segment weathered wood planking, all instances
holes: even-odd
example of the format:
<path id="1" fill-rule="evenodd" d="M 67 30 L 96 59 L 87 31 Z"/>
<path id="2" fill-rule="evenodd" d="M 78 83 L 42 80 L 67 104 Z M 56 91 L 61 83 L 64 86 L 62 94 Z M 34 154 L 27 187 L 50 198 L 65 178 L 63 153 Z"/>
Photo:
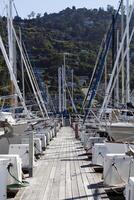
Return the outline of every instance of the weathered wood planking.
<path id="1" fill-rule="evenodd" d="M 74 133 L 72 129 L 68 127 L 64 127 L 66 128 L 62 128 L 58 134 L 57 138 L 54 139 L 48 147 L 42 159 L 38 161 L 38 165 L 35 170 L 34 178 L 30 179 L 30 186 L 19 191 L 17 195 L 13 200 L 69 200 L 73 199 L 75 200 L 79 199 L 86 200 L 95 200 L 108 199 L 108 198 L 103 188 L 98 187 L 98 183 L 102 180 L 94 172 L 93 168 L 89 167 L 90 161 L 87 160 L 87 156 L 84 156 L 85 152 L 81 145 L 80 141 L 77 141 L 74 137 Z"/>

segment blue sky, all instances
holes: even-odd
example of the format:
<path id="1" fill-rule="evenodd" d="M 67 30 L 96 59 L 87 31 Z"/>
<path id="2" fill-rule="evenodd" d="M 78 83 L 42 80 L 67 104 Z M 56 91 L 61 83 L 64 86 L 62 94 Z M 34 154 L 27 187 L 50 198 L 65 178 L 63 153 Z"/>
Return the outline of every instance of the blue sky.
<path id="1" fill-rule="evenodd" d="M 26 16 L 32 12 L 30 11 L 34 11 L 35 13 L 39 13 L 43 14 L 46 12 L 51 13 L 60 11 L 67 7 L 72 7 L 73 5 L 77 7 L 78 8 L 86 7 L 87 8 L 95 8 L 102 7 L 107 8 L 105 7 L 109 4 L 115 6 L 116 9 L 119 4 L 119 0 L 14 0 L 15 3 L 20 16 L 23 17 L 28 17 Z M 3 12 L 5 3 L 3 3 L 9 1 L 7 0 L 0 0 L 0 14 Z"/>
<path id="2" fill-rule="evenodd" d="M 72 7 L 73 5 L 77 7 L 78 8 L 82 7 L 93 8 L 103 6 L 107 7 L 105 6 L 108 5 L 106 4 L 117 5 L 118 1 L 119 0 L 14 0 L 18 9 L 19 12 L 21 16 L 27 16 L 32 10 L 36 12 L 37 13 L 42 13 L 42 14 L 46 12 L 50 13 L 54 12 L 58 12 L 58 11 L 62 10 L 67 7 Z M 115 2 L 117 3 L 112 3 Z"/>

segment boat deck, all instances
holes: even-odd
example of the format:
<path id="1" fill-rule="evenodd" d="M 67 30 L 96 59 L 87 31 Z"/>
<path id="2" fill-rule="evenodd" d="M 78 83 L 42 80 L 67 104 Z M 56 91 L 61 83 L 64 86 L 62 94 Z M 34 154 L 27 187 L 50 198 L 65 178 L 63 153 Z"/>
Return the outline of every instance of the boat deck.
<path id="1" fill-rule="evenodd" d="M 14 199 L 17 200 L 69 200 L 73 199 L 78 200 L 76 199 L 88 200 L 86 199 L 94 200 L 109 199 L 103 188 L 100 184 L 101 180 L 101 175 L 95 173 L 92 167 L 90 167 L 90 161 L 88 160 L 84 150 L 79 140 L 74 139 L 74 131 L 69 127 L 63 127 L 59 132 L 57 136 L 51 143 L 45 152 L 45 155 L 38 161 L 38 165 L 35 169 L 34 176 L 32 179 L 29 179 L 31 185 L 26 188 L 24 188 L 19 191 Z"/>

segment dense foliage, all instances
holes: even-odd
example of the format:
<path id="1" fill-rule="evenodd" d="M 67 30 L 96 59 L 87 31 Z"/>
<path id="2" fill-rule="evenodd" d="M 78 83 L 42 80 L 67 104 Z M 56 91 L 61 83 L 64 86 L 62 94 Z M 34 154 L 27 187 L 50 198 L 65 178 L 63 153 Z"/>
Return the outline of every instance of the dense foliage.
<path id="1" fill-rule="evenodd" d="M 77 76 L 88 75 L 90 79 L 99 49 L 102 39 L 108 28 L 111 21 L 112 15 L 114 11 L 112 7 L 108 5 L 107 11 L 102 8 L 89 10 L 85 8 L 77 9 L 74 7 L 66 9 L 58 13 L 48 14 L 46 13 L 42 16 L 38 13 L 35 18 L 33 11 L 30 16 L 29 14 L 29 19 L 22 19 L 17 16 L 14 18 L 14 22 L 16 29 L 19 34 L 19 27 L 21 27 L 22 33 L 22 37 L 28 51 L 29 56 L 32 63 L 35 68 L 43 68 L 44 80 L 49 80 L 50 86 L 55 86 L 57 83 L 57 75 L 58 67 L 62 65 L 63 61 L 63 53 L 66 52 L 70 53 L 66 60 L 67 65 L 74 69 L 74 74 Z M 6 29 L 6 19 L 4 16 L 1 20 L 1 28 L 0 30 L 6 42 L 5 36 L 7 32 Z M 3 59 L 0 59 L 1 72 L 3 68 Z M 3 75 L 3 79 L 0 80 L 5 83 L 5 79 Z M 18 60 L 20 60 L 20 56 L 18 54 Z"/>
<path id="2" fill-rule="evenodd" d="M 17 17 L 15 19 L 15 23 L 21 27 L 23 32 L 23 39 L 26 45 L 31 60 L 36 67 L 44 68 L 44 73 L 46 77 L 54 77 L 57 73 L 57 68 L 62 65 L 63 61 L 63 52 L 67 52 L 71 54 L 67 57 L 67 64 L 75 70 L 75 75 L 91 75 L 94 66 L 101 41 L 105 33 L 108 28 L 109 23 L 111 22 L 111 18 L 113 10 L 109 9 L 105 12 L 101 7 L 98 11 L 97 9 L 89 10 L 85 8 L 77 9 L 74 6 L 72 9 L 68 8 L 58 13 L 50 14 L 45 13 L 43 17 L 38 14 L 36 18 L 22 20 L 21 18 Z"/>

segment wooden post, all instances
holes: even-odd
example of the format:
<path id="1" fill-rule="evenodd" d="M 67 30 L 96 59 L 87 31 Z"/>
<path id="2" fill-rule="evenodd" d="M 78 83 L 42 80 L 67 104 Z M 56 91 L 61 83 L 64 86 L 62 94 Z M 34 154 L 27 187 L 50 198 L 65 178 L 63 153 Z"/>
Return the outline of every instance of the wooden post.
<path id="1" fill-rule="evenodd" d="M 33 170 L 34 156 L 34 136 L 33 125 L 32 127 L 31 125 L 32 129 L 33 130 L 29 131 L 29 177 L 33 177 Z"/>
<path id="2" fill-rule="evenodd" d="M 78 123 L 75 123 L 75 138 L 78 139 L 79 137 L 78 127 Z"/>
<path id="3" fill-rule="evenodd" d="M 73 125 L 74 121 L 74 120 L 71 115 L 70 120 L 71 118 L 70 122 L 71 121 L 70 125 L 71 123 L 71 128 L 74 129 Z"/>
<path id="4" fill-rule="evenodd" d="M 57 128 L 56 130 L 57 126 L 57 123 L 55 121 L 54 125 L 54 129 L 55 137 L 57 137 Z"/>

